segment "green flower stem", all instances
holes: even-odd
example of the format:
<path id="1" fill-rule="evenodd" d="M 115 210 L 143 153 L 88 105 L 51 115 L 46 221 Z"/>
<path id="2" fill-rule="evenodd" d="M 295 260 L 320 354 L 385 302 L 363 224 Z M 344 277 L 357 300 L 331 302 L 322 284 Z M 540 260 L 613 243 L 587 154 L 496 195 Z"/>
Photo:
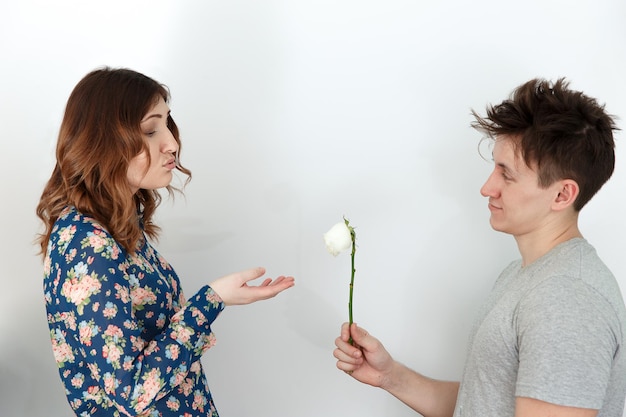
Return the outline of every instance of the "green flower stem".
<path id="1" fill-rule="evenodd" d="M 351 278 L 349 288 L 349 301 L 348 303 L 349 321 L 350 326 L 353 322 L 353 295 L 354 285 L 355 269 L 356 235 L 354 228 L 349 225 L 349 221 L 344 218 L 345 223 L 348 228 L 350 232 L 352 242 L 351 261 Z M 348 343 L 353 344 L 353 340 L 351 336 Z"/>
<path id="2" fill-rule="evenodd" d="M 353 291 L 354 287 L 355 267 L 355 250 L 356 252 L 355 243 L 355 233 L 351 228 L 352 241 L 351 264 L 351 276 L 349 298 L 348 309 L 349 307 L 349 323 L 352 324 L 353 322 L 353 308 L 352 310 L 353 302 Z"/>

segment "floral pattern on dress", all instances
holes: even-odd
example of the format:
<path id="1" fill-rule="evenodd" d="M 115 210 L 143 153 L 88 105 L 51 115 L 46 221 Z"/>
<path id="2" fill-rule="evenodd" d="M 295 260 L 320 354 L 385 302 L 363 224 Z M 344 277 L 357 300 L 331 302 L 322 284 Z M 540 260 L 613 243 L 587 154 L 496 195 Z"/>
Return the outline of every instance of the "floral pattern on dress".
<path id="1" fill-rule="evenodd" d="M 216 341 L 210 326 L 224 308 L 224 303 L 207 284 L 187 301 L 180 287 L 179 279 L 169 263 L 144 238 L 135 253 L 129 255 L 97 221 L 68 206 L 61 214 L 53 226 L 44 263 L 44 296 L 53 352 L 70 406 L 79 417 L 96 416 L 179 417 L 203 416 L 218 417 L 200 358 Z"/>

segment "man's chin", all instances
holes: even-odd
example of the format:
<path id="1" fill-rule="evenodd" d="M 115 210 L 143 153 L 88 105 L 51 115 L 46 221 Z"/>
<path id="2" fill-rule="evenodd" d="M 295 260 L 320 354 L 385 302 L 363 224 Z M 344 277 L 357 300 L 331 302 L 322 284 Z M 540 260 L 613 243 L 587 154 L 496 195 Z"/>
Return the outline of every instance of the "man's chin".
<path id="1" fill-rule="evenodd" d="M 507 232 L 504 227 L 493 220 L 493 218 L 490 218 L 490 225 L 494 231 L 502 232 L 503 233 L 507 233 Z"/>

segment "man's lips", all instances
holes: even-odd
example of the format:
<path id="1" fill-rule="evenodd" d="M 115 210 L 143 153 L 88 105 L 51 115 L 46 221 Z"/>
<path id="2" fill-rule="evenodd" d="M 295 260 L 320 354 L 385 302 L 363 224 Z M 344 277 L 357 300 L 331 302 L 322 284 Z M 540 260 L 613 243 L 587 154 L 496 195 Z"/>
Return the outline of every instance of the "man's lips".
<path id="1" fill-rule="evenodd" d="M 488 208 L 491 210 L 499 210 L 502 208 L 498 206 L 491 202 L 488 203 Z"/>

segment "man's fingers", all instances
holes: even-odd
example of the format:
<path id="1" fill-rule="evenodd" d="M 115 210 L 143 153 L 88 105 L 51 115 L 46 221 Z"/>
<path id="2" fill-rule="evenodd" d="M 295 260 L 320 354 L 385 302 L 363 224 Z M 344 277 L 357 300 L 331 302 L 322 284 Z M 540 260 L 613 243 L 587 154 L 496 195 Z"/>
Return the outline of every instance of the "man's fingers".
<path id="1" fill-rule="evenodd" d="M 346 321 L 345 323 L 343 323 L 341 327 L 340 338 L 345 342 L 347 342 L 349 340 L 350 336 L 350 330 L 349 325 Z"/>

